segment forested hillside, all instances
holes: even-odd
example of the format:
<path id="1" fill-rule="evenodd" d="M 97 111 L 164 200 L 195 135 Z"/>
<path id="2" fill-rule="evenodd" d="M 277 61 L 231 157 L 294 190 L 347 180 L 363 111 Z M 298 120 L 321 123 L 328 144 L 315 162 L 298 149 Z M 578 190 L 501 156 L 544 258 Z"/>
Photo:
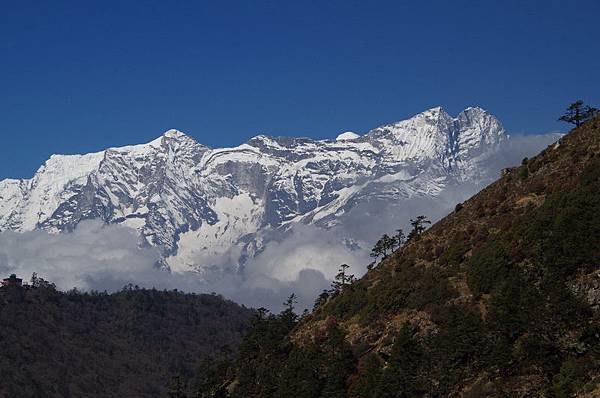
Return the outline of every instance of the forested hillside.
<path id="1" fill-rule="evenodd" d="M 523 159 L 522 165 L 504 171 L 501 179 L 457 207 L 454 212 L 378 263 L 361 279 L 320 298 L 313 313 L 298 320 L 290 308 L 279 315 L 264 315 L 255 319 L 255 325 L 242 344 L 239 357 L 228 369 L 222 360 L 203 373 L 202 396 L 261 397 L 485 397 L 545 397 L 600 396 L 600 118 L 596 118 L 582 125 L 532 159 Z"/>
<path id="2" fill-rule="evenodd" d="M 147 290 L 128 287 L 115 294 L 70 292 L 64 293 L 56 290 L 51 284 L 38 280 L 35 288 L 8 286 L 0 288 L 0 397 L 166 397 L 169 384 L 176 380 L 192 383 L 199 364 L 209 356 L 235 351 L 244 332 L 248 329 L 251 311 L 214 295 L 195 295 L 172 291 Z"/>

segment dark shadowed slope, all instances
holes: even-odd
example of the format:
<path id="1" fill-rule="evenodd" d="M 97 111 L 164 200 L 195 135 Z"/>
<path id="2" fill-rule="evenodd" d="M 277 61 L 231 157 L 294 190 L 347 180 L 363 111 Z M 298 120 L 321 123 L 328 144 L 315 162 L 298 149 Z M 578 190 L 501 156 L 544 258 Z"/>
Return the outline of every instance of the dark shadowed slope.
<path id="1" fill-rule="evenodd" d="M 225 349 L 236 350 L 242 335 L 248 328 L 251 311 L 214 295 L 194 295 L 171 291 L 142 290 L 133 288 L 110 294 L 61 293 L 50 287 L 27 289 L 16 287 L 2 287 L 0 293 L 0 397 L 157 397 L 166 396 L 169 380 L 177 374 L 185 379 L 194 373 L 196 365 L 203 359 Z"/>

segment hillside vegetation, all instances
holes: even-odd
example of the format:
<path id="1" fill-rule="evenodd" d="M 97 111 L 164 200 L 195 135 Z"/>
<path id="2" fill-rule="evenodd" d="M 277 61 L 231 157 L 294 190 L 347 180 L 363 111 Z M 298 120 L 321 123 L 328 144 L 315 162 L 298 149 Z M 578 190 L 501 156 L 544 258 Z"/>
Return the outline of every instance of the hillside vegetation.
<path id="1" fill-rule="evenodd" d="M 504 171 L 500 179 L 466 202 L 456 206 L 456 211 L 382 261 L 362 278 L 326 300 L 320 300 L 313 313 L 298 320 L 290 308 L 279 315 L 265 315 L 256 319 L 253 329 L 243 341 L 238 359 L 227 368 L 222 360 L 203 370 L 201 396 L 262 397 L 483 397 L 559 397 L 599 396 L 600 366 L 600 119 L 595 117 L 532 159 L 524 159 L 521 166 Z"/>
<path id="2" fill-rule="evenodd" d="M 100 293 L 60 292 L 47 283 L 41 283 L 39 287 L 30 289 L 13 286 L 0 288 L 0 397 L 156 397 L 167 396 L 168 386 L 173 377 L 193 381 L 197 366 L 207 357 L 236 349 L 242 336 L 248 330 L 251 311 L 214 295 L 195 295 L 172 291 L 147 290 L 130 287 L 113 294 Z"/>

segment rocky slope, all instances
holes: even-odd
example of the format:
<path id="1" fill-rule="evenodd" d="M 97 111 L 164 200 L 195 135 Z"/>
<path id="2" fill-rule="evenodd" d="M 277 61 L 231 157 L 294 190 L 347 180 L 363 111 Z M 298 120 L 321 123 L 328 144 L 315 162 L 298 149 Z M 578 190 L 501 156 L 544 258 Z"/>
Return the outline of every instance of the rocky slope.
<path id="1" fill-rule="evenodd" d="M 481 108 L 467 108 L 454 119 L 438 106 L 410 119 L 376 128 L 361 136 L 348 132 L 333 140 L 316 140 L 301 138 L 258 136 L 235 148 L 210 149 L 177 130 L 170 130 L 150 143 L 111 149 L 86 155 L 53 155 L 30 180 L 0 180 L 0 230 L 28 231 L 38 229 L 59 232 L 73 230 L 82 219 L 97 219 L 130 226 L 139 230 L 143 243 L 160 247 L 166 260 L 164 264 L 177 271 L 202 270 L 218 265 L 241 265 L 264 249 L 266 244 L 294 225 L 307 223 L 324 229 L 353 223 L 352 208 L 375 201 L 393 203 L 414 198 L 437 198 L 453 188 L 468 187 L 462 195 L 470 194 L 498 175 L 499 168 L 493 157 L 510 141 L 499 120 Z M 370 245 L 372 236 L 348 236 L 350 246 Z M 235 264 L 220 264 L 225 257 Z"/>
<path id="2" fill-rule="evenodd" d="M 358 361 L 358 373 L 353 380 L 377 377 L 365 372 L 364 361 L 374 361 L 378 366 L 395 366 L 393 355 L 411 355 L 398 345 L 409 344 L 424 350 L 420 355 L 429 361 L 411 365 L 420 375 L 409 381 L 401 379 L 396 386 L 427 396 L 564 396 L 593 396 L 600 386 L 600 290 L 599 286 L 600 228 L 600 117 L 586 123 L 520 166 L 504 170 L 502 178 L 463 203 L 424 234 L 389 256 L 357 283 L 322 304 L 296 328 L 290 337 L 300 345 L 311 344 L 333 324 L 343 329 Z M 375 390 L 378 381 L 360 380 Z"/>

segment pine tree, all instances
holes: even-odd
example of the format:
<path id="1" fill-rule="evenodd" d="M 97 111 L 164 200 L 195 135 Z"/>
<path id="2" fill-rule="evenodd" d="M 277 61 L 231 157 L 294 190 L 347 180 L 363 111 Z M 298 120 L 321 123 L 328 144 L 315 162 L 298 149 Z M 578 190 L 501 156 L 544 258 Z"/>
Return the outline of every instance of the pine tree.
<path id="1" fill-rule="evenodd" d="M 297 295 L 296 297 L 295 293 L 292 293 L 286 300 L 283 304 L 284 306 L 284 313 L 285 311 L 289 311 L 293 312 L 294 310 L 294 305 L 297 304 Z"/>
<path id="2" fill-rule="evenodd" d="M 297 297 L 293 292 L 286 300 L 283 304 L 284 309 L 279 316 L 285 323 L 291 324 L 295 323 L 298 317 L 294 311 L 295 308 L 295 304 L 297 304 Z"/>
<path id="3" fill-rule="evenodd" d="M 389 252 L 393 251 L 393 249 L 396 243 L 395 238 L 393 238 L 386 234 L 385 234 L 381 237 L 384 254 L 384 259 L 388 254 L 388 250 Z"/>
<path id="4" fill-rule="evenodd" d="M 351 274 L 347 274 L 346 271 L 351 267 L 346 264 L 341 264 L 339 268 L 338 273 L 335 277 L 335 279 L 332 285 L 333 289 L 338 292 L 342 291 L 346 286 L 351 284 L 355 281 L 355 277 Z"/>
<path id="5" fill-rule="evenodd" d="M 267 318 L 269 314 L 269 310 L 263 307 L 261 307 L 256 310 L 256 319 L 259 321 L 263 320 Z"/>
<path id="6" fill-rule="evenodd" d="M 598 114 L 599 110 L 593 107 L 585 105 L 582 100 L 577 100 L 568 107 L 564 115 L 557 120 L 573 124 L 578 127 L 584 122 L 592 118 Z"/>
<path id="7" fill-rule="evenodd" d="M 397 237 L 391 237 L 385 233 L 376 243 L 372 250 L 370 254 L 371 257 L 377 258 L 381 257 L 386 258 L 388 254 L 388 252 L 392 252 L 397 244 Z"/>
<path id="8" fill-rule="evenodd" d="M 396 230 L 395 243 L 399 249 L 405 242 L 406 240 L 406 237 L 402 229 L 398 229 Z"/>
<path id="9" fill-rule="evenodd" d="M 353 398 L 379 398 L 383 395 L 382 390 L 384 390 L 381 380 L 382 372 L 382 363 L 377 354 L 371 352 L 359 359 L 357 367 L 357 373 L 351 380 L 351 384 L 348 390 L 348 397 Z"/>
<path id="10" fill-rule="evenodd" d="M 374 246 L 371 251 L 370 256 L 376 259 L 377 260 L 380 256 L 384 256 L 384 248 L 382 239 L 379 239 Z"/>
<path id="11" fill-rule="evenodd" d="M 427 229 L 426 225 L 432 223 L 427 218 L 427 217 L 423 215 L 418 215 L 415 219 L 411 219 L 410 222 L 412 229 L 408 236 L 407 241 L 411 241 L 417 238 Z"/>

